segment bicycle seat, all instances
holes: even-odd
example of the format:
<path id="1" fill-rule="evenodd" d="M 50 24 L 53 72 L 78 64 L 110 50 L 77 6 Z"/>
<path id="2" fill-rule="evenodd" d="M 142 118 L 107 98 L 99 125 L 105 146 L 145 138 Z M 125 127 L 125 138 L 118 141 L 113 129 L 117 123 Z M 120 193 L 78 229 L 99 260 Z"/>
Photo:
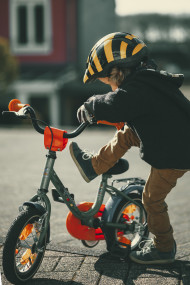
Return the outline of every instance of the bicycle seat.
<path id="1" fill-rule="evenodd" d="M 129 166 L 129 164 L 127 160 L 125 159 L 121 159 L 123 158 L 119 159 L 117 163 L 104 174 L 114 175 L 121 174 L 128 170 Z"/>

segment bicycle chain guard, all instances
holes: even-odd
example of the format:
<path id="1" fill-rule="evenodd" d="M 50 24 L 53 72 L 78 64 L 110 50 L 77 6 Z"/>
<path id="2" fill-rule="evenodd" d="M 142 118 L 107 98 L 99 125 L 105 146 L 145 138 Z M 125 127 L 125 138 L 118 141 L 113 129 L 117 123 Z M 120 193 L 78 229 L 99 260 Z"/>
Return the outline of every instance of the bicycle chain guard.
<path id="1" fill-rule="evenodd" d="M 81 240 L 104 240 L 104 236 L 101 229 L 99 228 L 97 229 L 86 226 L 81 224 L 81 220 L 75 217 L 73 213 L 70 211 L 67 216 L 66 223 L 66 225 L 67 229 L 71 236 Z M 79 210 L 85 212 L 89 210 L 90 210 L 93 205 L 93 203 L 91 202 L 82 202 L 77 206 Z M 101 217 L 103 212 L 105 208 L 105 206 L 103 203 L 100 208 L 98 213 L 94 216 L 95 218 L 100 217 Z"/>

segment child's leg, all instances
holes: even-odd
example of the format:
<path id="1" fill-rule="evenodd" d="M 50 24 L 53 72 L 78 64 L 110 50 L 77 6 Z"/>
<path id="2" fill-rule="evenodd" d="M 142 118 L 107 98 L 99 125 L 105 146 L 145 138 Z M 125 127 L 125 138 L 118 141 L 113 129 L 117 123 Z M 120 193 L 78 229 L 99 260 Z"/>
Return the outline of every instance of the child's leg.
<path id="1" fill-rule="evenodd" d="M 176 184 L 178 178 L 182 177 L 186 171 L 179 170 L 165 169 L 158 169 L 152 168 L 149 178 L 145 186 L 143 193 L 143 203 L 148 215 L 148 223 L 149 231 L 155 235 L 154 242 L 156 248 L 160 251 L 164 252 L 168 252 L 172 250 L 174 242 L 173 235 L 173 230 L 169 220 L 167 203 L 166 205 L 165 200 L 167 195 Z"/>
<path id="2" fill-rule="evenodd" d="M 108 144 L 101 148 L 101 149 L 98 154 L 93 156 L 92 159 L 92 165 L 96 173 L 99 175 L 106 172 L 108 170 L 115 165 L 115 164 L 127 151 L 129 149 L 133 146 L 140 146 L 140 142 L 138 138 L 132 130 L 125 126 L 124 130 L 123 131 L 121 130 L 116 133 L 114 137 Z"/>

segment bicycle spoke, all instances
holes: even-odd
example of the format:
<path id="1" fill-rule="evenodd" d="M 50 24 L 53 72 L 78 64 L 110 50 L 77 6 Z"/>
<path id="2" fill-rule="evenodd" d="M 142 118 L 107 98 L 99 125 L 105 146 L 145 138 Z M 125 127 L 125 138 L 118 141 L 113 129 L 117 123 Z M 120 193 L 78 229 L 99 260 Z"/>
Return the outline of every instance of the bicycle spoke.
<path id="1" fill-rule="evenodd" d="M 15 253 L 15 263 L 18 271 L 21 272 L 25 272 L 32 266 L 35 261 L 37 257 L 37 253 L 32 251 L 33 246 L 37 244 L 41 231 L 42 226 L 41 223 L 36 222 L 32 224 L 32 231 L 28 234 L 25 229 L 26 229 L 27 225 L 22 232 L 23 234 L 19 236 L 19 239 L 17 243 L 16 250 L 19 252 Z M 25 233 L 26 231 L 26 236 L 24 235 Z"/>

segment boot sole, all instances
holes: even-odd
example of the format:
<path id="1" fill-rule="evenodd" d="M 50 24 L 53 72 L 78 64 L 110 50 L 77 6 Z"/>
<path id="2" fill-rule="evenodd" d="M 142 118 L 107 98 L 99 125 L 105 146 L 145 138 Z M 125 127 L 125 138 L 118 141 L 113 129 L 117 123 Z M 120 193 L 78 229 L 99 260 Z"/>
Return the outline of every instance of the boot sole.
<path id="1" fill-rule="evenodd" d="M 136 257 L 130 256 L 130 259 L 135 262 L 141 264 L 149 264 L 147 265 L 154 264 L 167 264 L 172 263 L 176 260 L 174 259 L 158 260 L 146 261 L 141 260 L 134 258 Z"/>
<path id="2" fill-rule="evenodd" d="M 77 167 L 84 180 L 88 183 L 90 182 L 89 178 L 87 177 L 80 165 L 76 159 L 74 155 L 73 149 L 72 146 L 72 142 L 69 146 L 69 148 L 71 156 Z"/>

